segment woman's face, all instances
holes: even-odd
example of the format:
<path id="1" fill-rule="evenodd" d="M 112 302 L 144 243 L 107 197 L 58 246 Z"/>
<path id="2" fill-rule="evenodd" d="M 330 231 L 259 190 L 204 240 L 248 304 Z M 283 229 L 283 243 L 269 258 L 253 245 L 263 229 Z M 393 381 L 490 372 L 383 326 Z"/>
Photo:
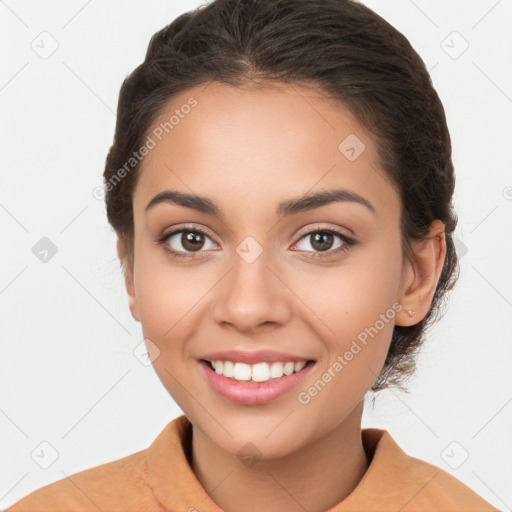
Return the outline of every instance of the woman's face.
<path id="1" fill-rule="evenodd" d="M 264 459 L 289 454 L 339 427 L 361 401 L 384 364 L 395 323 L 405 316 L 400 303 L 404 270 L 400 240 L 401 203 L 398 194 L 379 168 L 379 160 L 371 138 L 346 109 L 308 89 L 288 85 L 270 89 L 241 89 L 215 83 L 188 90 L 177 97 L 154 125 L 133 201 L 135 232 L 133 282 L 129 303 L 133 316 L 140 321 L 158 377 L 195 427 L 226 452 L 235 453 L 248 442 L 255 444 Z M 344 192 L 334 201 L 307 200 L 311 196 L 331 191 Z M 205 360 L 224 360 L 221 376 Z M 177 199 L 170 192 L 204 198 L 201 202 Z M 153 198 L 167 191 L 167 197 L 148 207 Z M 309 364 L 289 376 L 301 360 Z M 174 232 L 163 244 L 156 241 Z M 167 249 L 177 251 L 182 257 L 172 255 Z"/>

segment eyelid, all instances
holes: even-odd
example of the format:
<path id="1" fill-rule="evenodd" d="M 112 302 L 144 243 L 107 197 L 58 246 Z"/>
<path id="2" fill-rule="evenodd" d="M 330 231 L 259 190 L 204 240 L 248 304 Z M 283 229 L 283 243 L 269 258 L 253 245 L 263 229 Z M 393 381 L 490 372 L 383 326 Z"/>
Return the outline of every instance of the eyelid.
<path id="1" fill-rule="evenodd" d="M 168 231 L 164 231 L 158 238 L 163 238 L 177 233 L 177 232 L 189 230 L 201 232 L 209 237 L 214 241 L 215 238 L 207 228 L 199 224 L 192 224 L 187 223 L 175 226 L 174 226 Z M 310 226 L 303 228 L 296 233 L 294 237 L 300 240 L 306 235 L 314 233 L 318 231 L 333 231 L 342 235 L 348 238 L 353 238 L 352 236 L 340 230 L 340 228 L 317 223 L 317 225 L 313 227 Z"/>
<path id="2" fill-rule="evenodd" d="M 202 226 L 185 223 L 181 225 L 172 226 L 169 230 L 165 230 L 159 235 L 154 240 L 157 245 L 161 247 L 174 258 L 182 258 L 191 260 L 203 256 L 203 254 L 211 251 L 202 250 L 197 252 L 189 252 L 172 249 L 167 242 L 174 236 L 181 232 L 189 231 L 192 232 L 197 232 L 201 233 L 210 239 L 214 244 L 219 245 L 211 235 L 208 229 Z"/>
<path id="3" fill-rule="evenodd" d="M 356 244 L 357 240 L 352 236 L 346 234 L 338 227 L 334 227 L 319 224 L 318 222 L 316 226 L 311 226 L 301 229 L 295 236 L 296 240 L 293 245 L 295 245 L 306 237 L 319 232 L 329 232 L 342 239 L 343 246 L 333 250 L 323 251 L 303 251 L 312 254 L 312 256 L 317 258 L 326 257 L 336 254 L 341 250 L 346 250 L 351 246 Z M 214 244 L 219 245 L 214 239 L 209 230 L 201 225 L 185 223 L 185 224 L 174 226 L 168 231 L 164 231 L 156 240 L 159 245 L 163 245 L 173 236 L 184 231 L 199 232 L 211 239 Z M 166 246 L 166 250 L 172 254 L 190 258 L 192 259 L 198 256 L 212 251 L 204 250 L 189 253 L 182 251 L 177 251 Z"/>
<path id="4" fill-rule="evenodd" d="M 331 231 L 341 235 L 349 239 L 354 239 L 353 236 L 346 233 L 340 227 L 334 226 L 330 226 L 327 224 L 322 225 L 321 223 L 317 223 L 313 228 L 311 225 L 309 227 L 303 228 L 295 235 L 300 240 L 303 236 L 318 232 L 319 231 Z M 346 229 L 347 232 L 351 230 Z"/>
<path id="5" fill-rule="evenodd" d="M 201 225 L 195 224 L 190 224 L 186 223 L 180 225 L 172 226 L 168 231 L 166 230 L 157 238 L 161 239 L 165 237 L 169 237 L 183 231 L 199 232 L 207 236 L 215 242 L 215 238 L 207 228 Z"/>
<path id="6" fill-rule="evenodd" d="M 297 235 L 298 239 L 294 246 L 301 242 L 304 239 L 316 233 L 328 233 L 340 239 L 342 243 L 339 247 L 325 251 L 304 251 L 304 253 L 308 254 L 307 258 L 322 260 L 327 260 L 345 253 L 358 243 L 357 239 L 345 233 L 338 227 L 328 227 L 317 224 L 316 227 L 305 228 L 305 229 L 299 231 Z"/>

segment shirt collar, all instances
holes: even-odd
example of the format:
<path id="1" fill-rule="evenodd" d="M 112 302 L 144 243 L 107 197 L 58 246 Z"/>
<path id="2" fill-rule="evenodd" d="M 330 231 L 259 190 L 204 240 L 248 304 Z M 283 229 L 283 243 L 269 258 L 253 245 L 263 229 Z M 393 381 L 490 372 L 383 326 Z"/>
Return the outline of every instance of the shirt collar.
<path id="1" fill-rule="evenodd" d="M 423 473 L 418 483 L 418 475 L 413 476 L 408 468 L 411 459 L 396 443 L 386 429 L 366 428 L 361 431 L 363 445 L 369 461 L 369 467 L 357 486 L 347 497 L 326 512 L 343 512 L 351 510 L 372 509 L 376 510 L 385 508 L 399 510 L 406 506 L 408 502 L 414 498 L 414 494 L 421 486 L 422 480 L 426 486 L 439 472 L 439 468 L 425 464 Z M 188 461 L 191 436 L 191 425 L 186 415 L 181 415 L 170 422 L 149 447 L 146 471 L 147 481 L 155 497 L 166 509 L 178 512 L 223 512 L 210 497 L 196 477 Z"/>

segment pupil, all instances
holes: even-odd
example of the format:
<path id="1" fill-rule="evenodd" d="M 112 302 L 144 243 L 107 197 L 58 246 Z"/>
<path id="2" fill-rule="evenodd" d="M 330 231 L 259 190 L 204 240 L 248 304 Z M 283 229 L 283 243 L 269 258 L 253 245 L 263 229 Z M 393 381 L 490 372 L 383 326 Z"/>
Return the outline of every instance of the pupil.
<path id="1" fill-rule="evenodd" d="M 188 250 L 197 250 L 201 245 L 203 241 L 203 234 L 199 233 L 188 232 L 183 234 L 182 239 L 182 245 Z"/>
<path id="2" fill-rule="evenodd" d="M 332 244 L 332 234 L 323 232 L 321 233 L 316 233 L 313 238 L 313 243 L 312 245 L 318 250 L 325 250 L 329 249 Z"/>

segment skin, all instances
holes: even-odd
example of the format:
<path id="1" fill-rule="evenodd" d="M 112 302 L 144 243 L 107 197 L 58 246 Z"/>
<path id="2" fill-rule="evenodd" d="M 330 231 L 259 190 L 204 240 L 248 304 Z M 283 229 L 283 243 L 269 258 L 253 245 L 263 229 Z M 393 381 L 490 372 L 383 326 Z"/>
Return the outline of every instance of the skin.
<path id="1" fill-rule="evenodd" d="M 382 368 L 390 343 L 394 324 L 406 326 L 419 322 L 428 312 L 446 254 L 443 223 L 433 222 L 429 240 L 415 245 L 412 260 L 403 258 L 400 243 L 401 202 L 397 191 L 380 168 L 376 147 L 370 136 L 344 106 L 311 88 L 287 85 L 262 89 L 210 83 L 180 93 L 160 118 L 166 119 L 192 96 L 199 104 L 145 156 L 133 200 L 135 236 L 133 256 L 119 237 L 117 251 L 123 263 L 131 313 L 161 353 L 152 363 L 164 386 L 193 424 L 192 469 L 211 497 L 226 512 L 327 510 L 348 496 L 364 475 L 369 463 L 360 437 L 364 397 Z M 236 405 L 222 398 L 209 385 L 198 366 L 198 358 L 209 351 L 233 348 L 279 350 L 317 361 L 303 384 L 275 400 L 262 405 Z M 358 334 L 374 324 L 395 303 L 403 308 L 307 405 L 298 402 L 298 393 L 308 389 L 349 347 Z M 338 202 L 279 219 L 275 212 L 278 203 L 310 193 L 342 187 L 361 195 L 375 207 L 375 213 L 355 202 Z M 209 231 L 194 260 L 172 258 L 155 240 L 185 223 L 190 223 Z M 209 197 L 221 206 L 225 220 L 172 203 L 159 204 L 145 213 L 145 207 L 154 196 L 167 188 Z M 314 234 L 333 227 L 357 240 L 356 244 L 334 255 L 333 251 L 344 242 L 335 235 L 323 251 L 311 236 L 298 237 L 299 229 Z M 350 134 L 355 134 L 367 147 L 355 161 L 349 161 L 337 147 Z M 249 265 L 235 250 L 248 235 L 256 239 L 264 252 Z M 235 454 L 249 442 L 256 446 L 261 458 L 250 468 Z M 187 254 L 178 235 L 165 244 Z M 320 260 L 311 256 L 327 250 L 332 254 Z M 405 310 L 415 310 L 413 318 Z"/>

